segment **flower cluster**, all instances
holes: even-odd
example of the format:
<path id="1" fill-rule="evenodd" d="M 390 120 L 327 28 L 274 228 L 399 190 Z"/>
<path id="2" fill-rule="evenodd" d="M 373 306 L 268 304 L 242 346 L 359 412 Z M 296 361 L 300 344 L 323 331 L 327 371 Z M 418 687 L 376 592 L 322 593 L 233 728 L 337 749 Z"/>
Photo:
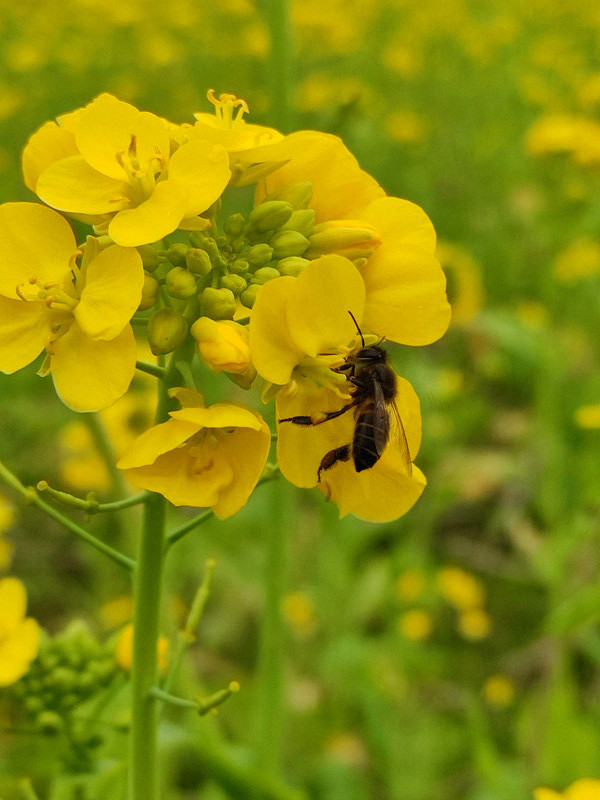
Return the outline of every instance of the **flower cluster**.
<path id="1" fill-rule="evenodd" d="M 278 423 L 278 459 L 282 474 L 298 487 L 316 486 L 345 513 L 376 521 L 394 520 L 412 506 L 424 488 L 425 477 L 413 463 L 421 442 L 419 401 L 408 381 L 392 372 L 379 345 L 383 339 L 409 346 L 430 344 L 444 334 L 450 319 L 443 272 L 435 256 L 435 231 L 423 210 L 408 201 L 388 196 L 335 136 L 305 130 L 288 135 L 245 122 L 246 104 L 234 96 L 208 94 L 217 114 L 195 114 L 195 123 L 178 125 L 103 93 L 88 105 L 45 124 L 30 138 L 23 155 L 24 181 L 45 205 L 11 202 L 0 207 L 0 331 L 0 370 L 13 373 L 46 352 L 39 374 L 51 374 L 59 396 L 77 412 L 105 409 L 126 393 L 136 368 L 136 345 L 132 327 L 145 332 L 151 351 L 161 361 L 169 353 L 181 376 L 171 394 L 182 406 L 134 442 L 118 463 L 136 486 L 161 493 L 174 504 L 210 507 L 223 518 L 243 507 L 266 465 L 272 435 L 259 413 L 243 405 L 227 403 L 206 407 L 196 385 L 199 362 L 248 390 L 258 376 L 263 382 L 263 401 L 276 398 Z M 69 219 L 92 226 L 92 233 L 78 245 Z M 373 451 L 365 463 L 357 463 L 357 430 L 362 425 L 361 449 Z M 379 372 L 366 365 L 371 353 L 381 354 Z"/>

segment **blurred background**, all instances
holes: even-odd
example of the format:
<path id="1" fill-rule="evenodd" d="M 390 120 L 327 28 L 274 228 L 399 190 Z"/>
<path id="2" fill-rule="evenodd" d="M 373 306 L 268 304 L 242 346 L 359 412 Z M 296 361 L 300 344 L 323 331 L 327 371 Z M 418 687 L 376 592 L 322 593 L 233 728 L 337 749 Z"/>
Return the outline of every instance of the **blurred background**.
<path id="1" fill-rule="evenodd" d="M 433 0 L 297 0 L 291 3 L 291 108 L 273 107 L 271 87 L 277 66 L 262 5 L 245 0 L 222 0 L 218 3 L 146 0 L 4 0 L 0 5 L 0 202 L 35 199 L 22 184 L 19 155 L 29 135 L 47 120 L 86 104 L 103 90 L 179 123 L 209 109 L 207 89 L 234 93 L 249 102 L 251 122 L 335 132 L 387 192 L 422 205 L 435 225 L 455 316 L 445 339 L 428 348 L 389 347 L 396 369 L 413 383 L 422 401 L 424 444 L 417 460 L 430 482 L 418 505 L 398 522 L 377 526 L 338 516 L 319 494 L 278 487 L 294 510 L 287 517 L 283 648 L 286 678 L 283 751 L 287 779 L 317 800 L 519 800 L 542 784 L 560 790 L 579 777 L 600 777 L 600 50 L 600 6 L 591 0 Z M 243 690 L 221 709 L 220 725 L 242 753 L 251 744 L 248 723 L 256 697 L 255 676 L 264 589 L 266 489 L 261 487 L 243 511 L 225 525 L 211 520 L 174 548 L 169 565 L 167 624 L 174 631 L 198 584 L 207 557 L 217 557 L 217 569 L 194 657 L 193 675 L 210 690 L 239 679 Z M 53 634 L 80 616 L 100 638 L 110 636 L 131 614 L 127 578 L 0 485 L 0 566 L 27 584 L 30 613 Z M 96 422 L 68 411 L 33 366 L 14 376 L 0 376 L 0 457 L 28 485 L 44 478 L 58 488 L 110 498 L 115 478 L 101 465 Z M 138 382 L 129 396 L 101 415 L 116 452 L 148 425 L 152 414 L 151 380 Z M 208 780 L 185 749 L 171 758 L 169 797 L 217 799 L 231 796 Z M 127 522 L 95 518 L 89 525 L 97 534 L 132 552 Z M 10 737 L 11 748 L 0 762 L 0 773 L 20 772 L 32 745 Z"/>

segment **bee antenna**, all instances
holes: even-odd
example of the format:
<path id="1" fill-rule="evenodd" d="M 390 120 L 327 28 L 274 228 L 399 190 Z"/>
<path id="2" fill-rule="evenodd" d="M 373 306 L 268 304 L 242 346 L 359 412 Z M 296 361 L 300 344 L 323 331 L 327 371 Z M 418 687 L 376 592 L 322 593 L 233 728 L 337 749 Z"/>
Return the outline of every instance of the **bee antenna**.
<path id="1" fill-rule="evenodd" d="M 361 339 L 362 346 L 363 348 L 365 347 L 365 343 L 363 335 L 359 326 L 356 319 L 351 311 L 348 311 L 348 312 L 352 319 L 356 327 L 358 333 Z"/>

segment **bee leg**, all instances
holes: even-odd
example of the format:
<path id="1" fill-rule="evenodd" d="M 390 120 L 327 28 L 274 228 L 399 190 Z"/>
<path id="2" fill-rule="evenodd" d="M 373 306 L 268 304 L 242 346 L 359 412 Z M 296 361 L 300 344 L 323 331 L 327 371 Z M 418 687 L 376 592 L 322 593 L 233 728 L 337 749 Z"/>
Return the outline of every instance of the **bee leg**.
<path id="1" fill-rule="evenodd" d="M 355 406 L 355 402 L 352 402 L 347 404 L 339 410 L 330 412 L 323 412 L 315 422 L 315 415 L 311 416 L 295 416 L 278 420 L 279 423 L 288 422 L 299 425 L 317 425 L 340 416 Z"/>
<path id="2" fill-rule="evenodd" d="M 322 459 L 319 467 L 317 477 L 319 483 L 321 479 L 321 472 L 330 469 L 333 465 L 339 461 L 349 461 L 351 454 L 351 445 L 349 444 L 329 451 Z"/>

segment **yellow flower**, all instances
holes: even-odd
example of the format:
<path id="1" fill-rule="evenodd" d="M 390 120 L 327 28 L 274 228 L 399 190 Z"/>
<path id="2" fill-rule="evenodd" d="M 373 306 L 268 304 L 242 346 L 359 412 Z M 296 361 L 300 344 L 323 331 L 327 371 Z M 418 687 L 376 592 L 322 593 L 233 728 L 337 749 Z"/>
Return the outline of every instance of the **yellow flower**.
<path id="1" fill-rule="evenodd" d="M 173 504 L 212 508 L 216 516 L 223 519 L 237 512 L 247 501 L 263 471 L 270 448 L 270 430 L 260 415 L 241 405 L 229 404 L 217 404 L 205 408 L 200 396 L 190 390 L 179 390 L 176 394 L 185 407 L 178 411 L 170 412 L 171 419 L 148 430 L 134 441 L 117 465 L 135 486 L 162 494 Z"/>
<path id="2" fill-rule="evenodd" d="M 48 355 L 39 373 L 44 375 L 51 373 L 58 393 L 65 404 L 77 411 L 92 411 L 107 407 L 125 393 L 134 374 L 136 357 L 135 339 L 129 322 L 139 305 L 143 280 L 142 261 L 136 250 L 112 245 L 101 251 L 96 239 L 90 237 L 85 246 L 81 265 L 76 260 L 82 251 L 77 249 L 71 228 L 63 217 L 50 209 L 31 203 L 5 203 L 0 208 L 0 368 L 3 372 L 12 373 L 30 364 L 45 349 Z"/>
<path id="3" fill-rule="evenodd" d="M 232 94 L 224 93 L 217 97 L 212 88 L 207 94 L 209 101 L 213 104 L 215 113 L 195 113 L 196 124 L 193 129 L 193 134 L 204 141 L 224 146 L 232 156 L 232 163 L 235 164 L 234 154 L 240 151 L 261 146 L 278 141 L 284 138 L 282 134 L 273 128 L 247 123 L 243 116 L 250 111 L 246 102 Z"/>
<path id="4" fill-rule="evenodd" d="M 412 601 L 422 594 L 426 587 L 426 576 L 420 569 L 408 569 L 398 576 L 395 583 L 395 590 L 398 597 L 405 601 Z"/>
<path id="5" fill-rule="evenodd" d="M 534 791 L 535 800 L 600 800 L 600 780 L 591 778 L 583 778 L 576 781 L 567 788 L 563 794 L 548 788 L 539 788 Z"/>
<path id="6" fill-rule="evenodd" d="M 555 261 L 555 276 L 565 282 L 600 274 L 600 242 L 587 236 L 574 241 L 558 255 Z"/>
<path id="7" fill-rule="evenodd" d="M 23 167 L 26 184 L 47 204 L 59 210 L 84 218 L 106 230 L 116 243 L 125 246 L 135 246 L 156 241 L 180 227 L 184 229 L 202 228 L 207 221 L 196 218 L 219 198 L 230 178 L 229 158 L 225 149 L 197 137 L 184 142 L 171 153 L 172 140 L 169 123 L 148 112 L 144 112 L 108 94 L 102 94 L 86 107 L 59 119 L 59 124 L 47 123 L 30 138 L 23 155 Z"/>
<path id="8" fill-rule="evenodd" d="M 451 289 L 449 293 L 452 306 L 452 325 L 462 325 L 472 320 L 482 308 L 484 300 L 484 293 L 480 266 L 465 249 L 460 246 L 441 241 L 437 246 L 436 255 L 449 278 Z"/>
<path id="9" fill-rule="evenodd" d="M 535 122 L 528 131 L 526 143 L 529 151 L 532 155 L 540 156 L 552 153 L 562 153 L 571 154 L 575 161 L 584 165 L 592 165 L 600 163 L 600 124 L 592 119 L 567 115 L 548 115 Z"/>
<path id="10" fill-rule="evenodd" d="M 38 650 L 40 633 L 38 624 L 33 618 L 25 617 L 26 609 L 26 592 L 24 586 L 18 579 L 11 577 L 0 579 L 0 686 L 7 686 L 19 680 L 27 671 Z"/>
<path id="11" fill-rule="evenodd" d="M 441 593 L 453 606 L 462 611 L 481 608 L 484 601 L 484 590 L 480 581 L 472 574 L 459 567 L 443 567 L 437 573 L 437 584 Z"/>
<path id="12" fill-rule="evenodd" d="M 196 348 L 198 353 L 210 369 L 216 372 L 228 372 L 234 381 L 245 388 L 249 388 L 256 374 L 250 358 L 249 336 L 247 327 L 230 320 L 216 321 L 204 316 L 198 319 L 189 330 L 196 341 Z"/>
<path id="13" fill-rule="evenodd" d="M 435 257 L 436 235 L 429 218 L 417 205 L 398 198 L 388 197 L 372 177 L 362 170 L 338 137 L 309 131 L 300 131 L 275 144 L 245 152 L 243 156 L 250 165 L 260 161 L 281 162 L 281 166 L 267 174 L 257 187 L 257 202 L 285 191 L 291 185 L 309 181 L 313 188 L 309 207 L 314 210 L 317 227 L 327 222 L 350 220 L 355 228 L 358 220 L 379 233 L 375 246 L 369 251 L 352 256 L 366 288 L 366 301 L 362 323 L 367 331 L 373 331 L 389 340 L 410 345 L 429 344 L 442 336 L 449 324 L 450 310 L 445 291 L 446 281 L 439 263 Z"/>
<path id="14" fill-rule="evenodd" d="M 490 616 L 483 608 L 469 608 L 460 613 L 458 621 L 458 632 L 465 638 L 471 640 L 478 640 L 486 638 L 490 633 L 492 626 L 492 621 Z"/>
<path id="15" fill-rule="evenodd" d="M 498 708 L 502 708 L 508 706 L 513 701 L 515 693 L 515 686 L 512 680 L 506 676 L 501 674 L 495 674 L 490 676 L 484 684 L 483 691 L 486 700 L 489 705 Z"/>
<path id="16" fill-rule="evenodd" d="M 117 663 L 122 669 L 127 671 L 131 669 L 133 649 L 133 638 L 134 630 L 133 626 L 130 622 L 122 630 L 117 641 L 115 656 Z M 158 657 L 158 667 L 161 674 L 165 674 L 168 668 L 169 658 L 169 642 L 165 637 L 160 636 L 157 643 Z"/>
<path id="17" fill-rule="evenodd" d="M 310 596 L 305 592 L 301 591 L 298 591 L 287 594 L 284 598 L 283 603 L 283 613 L 286 620 L 289 624 L 299 636 L 308 636 L 316 630 L 317 623 L 314 606 Z"/>
<path id="18" fill-rule="evenodd" d="M 405 638 L 415 641 L 421 641 L 426 639 L 431 635 L 433 628 L 433 621 L 431 615 L 426 611 L 422 609 L 413 609 L 404 613 L 398 621 L 398 629 Z"/>
<path id="19" fill-rule="evenodd" d="M 277 393 L 277 418 L 282 419 L 300 415 L 321 418 L 324 413 L 340 410 L 350 399 L 347 378 L 335 369 L 343 365 L 345 355 L 352 351 L 358 335 L 349 311 L 360 324 L 365 306 L 365 287 L 361 276 L 349 260 L 339 255 L 328 255 L 310 262 L 298 278 L 284 277 L 273 280 L 262 287 L 252 311 L 250 326 L 250 344 L 253 361 L 259 374 L 274 386 L 268 393 Z M 352 441 L 355 422 L 354 415 L 350 412 L 316 425 L 298 425 L 288 422 L 278 424 L 278 462 L 284 476 L 296 486 L 309 488 L 318 484 L 321 491 L 338 505 L 341 517 L 349 513 L 370 521 L 387 521 L 399 517 L 415 503 L 425 486 L 425 478 L 417 467 L 408 470 L 400 440 L 392 431 L 389 442 L 382 455 L 372 468 L 357 472 L 352 461 L 341 461 L 318 477 L 319 467 L 325 454 Z M 397 377 L 397 406 L 403 425 L 410 455 L 414 458 L 420 446 L 420 414 L 418 398 L 407 380 Z"/>
<path id="20" fill-rule="evenodd" d="M 592 405 L 587 405 L 577 408 L 575 412 L 575 421 L 578 426 L 584 429 L 600 429 L 600 404 L 594 404 Z"/>

